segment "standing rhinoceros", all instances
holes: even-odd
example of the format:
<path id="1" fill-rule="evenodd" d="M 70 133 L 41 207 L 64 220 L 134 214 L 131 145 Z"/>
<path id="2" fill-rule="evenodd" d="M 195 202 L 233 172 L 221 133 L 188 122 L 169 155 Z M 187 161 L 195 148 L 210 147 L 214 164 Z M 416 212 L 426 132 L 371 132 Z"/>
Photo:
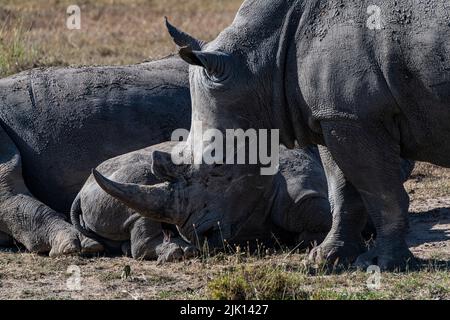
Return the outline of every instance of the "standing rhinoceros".
<path id="1" fill-rule="evenodd" d="M 55 68 L 33 70 L 0 80 L 0 243 L 5 243 L 11 236 L 31 250 L 37 252 L 49 252 L 53 255 L 101 250 L 101 246 L 96 242 L 83 237 L 66 219 L 73 200 L 93 168 L 106 159 L 164 141 L 169 140 L 173 130 L 189 126 L 191 115 L 187 68 L 180 58 L 170 57 L 159 61 L 124 67 Z"/>
<path id="2" fill-rule="evenodd" d="M 209 44 L 198 40 L 169 25 L 169 32 L 180 47 L 180 56 L 191 65 L 190 74 L 193 120 L 201 122 L 206 129 L 216 129 L 224 133 L 226 129 L 279 129 L 281 143 L 292 149 L 296 141 L 302 146 L 313 144 L 319 145 L 327 177 L 333 213 L 333 227 L 325 240 L 311 255 L 312 259 L 346 262 L 356 261 L 357 266 L 365 267 L 374 263 L 385 269 L 404 266 L 412 256 L 404 240 L 408 225 L 408 199 L 399 169 L 402 157 L 431 162 L 439 165 L 450 166 L 450 44 L 450 17 L 446 0 L 427 1 L 411 0 L 386 1 L 378 0 L 247 0 L 242 5 L 233 23 Z M 258 184 L 258 168 L 241 165 L 234 170 L 239 177 L 252 177 L 253 182 L 235 187 L 246 193 L 246 199 L 238 206 L 251 208 L 258 205 L 262 192 L 251 187 Z M 360 233 L 367 221 L 366 211 L 370 214 L 378 233 L 377 244 L 366 253 Z M 154 162 L 153 166 L 170 181 L 176 168 Z M 202 144 L 191 131 L 185 154 Z M 236 208 L 232 199 L 225 199 L 233 205 L 217 208 L 217 215 L 227 215 Z M 187 168 L 190 174 L 200 175 L 203 166 L 194 165 Z M 155 191 L 169 199 L 172 189 L 163 188 Z M 359 197 L 362 202 L 348 201 Z M 360 203 L 368 210 L 361 210 Z"/>

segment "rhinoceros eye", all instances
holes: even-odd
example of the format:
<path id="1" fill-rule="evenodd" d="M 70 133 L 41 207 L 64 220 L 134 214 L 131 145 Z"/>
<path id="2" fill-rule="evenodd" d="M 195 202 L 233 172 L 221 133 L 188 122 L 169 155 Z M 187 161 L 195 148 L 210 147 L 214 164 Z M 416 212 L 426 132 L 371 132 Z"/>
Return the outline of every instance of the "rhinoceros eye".
<path id="1" fill-rule="evenodd" d="M 205 69 L 204 70 L 204 75 L 212 82 L 216 84 L 221 84 L 225 83 L 228 78 L 229 78 L 229 74 L 228 73 L 224 73 L 220 74 L 213 73 Z"/>

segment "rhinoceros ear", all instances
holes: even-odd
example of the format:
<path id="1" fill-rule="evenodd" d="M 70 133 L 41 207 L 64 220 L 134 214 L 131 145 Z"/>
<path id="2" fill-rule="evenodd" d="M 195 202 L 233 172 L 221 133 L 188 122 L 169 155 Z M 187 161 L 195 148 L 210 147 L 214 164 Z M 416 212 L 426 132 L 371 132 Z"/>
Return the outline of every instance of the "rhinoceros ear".
<path id="1" fill-rule="evenodd" d="M 208 52 L 204 51 L 192 51 L 190 47 L 185 47 L 180 49 L 179 53 L 181 58 L 189 64 L 204 67 L 207 71 L 209 75 L 214 76 L 218 78 L 226 74 L 227 67 L 229 63 L 229 55 L 221 52 L 213 51 Z"/>
<path id="2" fill-rule="evenodd" d="M 156 150 L 151 154 L 152 160 L 152 166 L 151 170 L 155 177 L 162 181 L 166 181 L 173 182 L 179 178 L 181 173 L 181 167 L 174 164 L 170 154 L 166 152 Z"/>
<path id="3" fill-rule="evenodd" d="M 167 18 L 168 17 L 165 17 L 165 21 L 167 29 L 170 35 L 176 44 L 180 47 L 189 47 L 193 49 L 191 50 L 201 50 L 205 46 L 206 42 L 196 39 L 188 34 L 178 29 L 171 24 L 169 22 Z"/>

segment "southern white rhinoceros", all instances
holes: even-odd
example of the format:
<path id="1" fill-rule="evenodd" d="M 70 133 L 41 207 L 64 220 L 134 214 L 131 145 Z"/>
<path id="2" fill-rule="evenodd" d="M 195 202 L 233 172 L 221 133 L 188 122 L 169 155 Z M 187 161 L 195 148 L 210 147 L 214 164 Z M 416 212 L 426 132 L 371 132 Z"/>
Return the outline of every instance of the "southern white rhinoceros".
<path id="1" fill-rule="evenodd" d="M 170 57 L 159 61 L 124 67 L 55 68 L 33 70 L 0 80 L 0 244 L 5 244 L 12 237 L 33 252 L 49 252 L 53 255 L 102 250 L 97 242 L 82 236 L 66 219 L 73 200 L 93 168 L 105 160 L 115 156 L 168 140 L 175 129 L 189 127 L 191 115 L 187 68 L 180 58 Z"/>
<path id="2" fill-rule="evenodd" d="M 179 171 L 173 177 L 177 184 L 167 184 L 158 177 L 158 170 L 153 165 L 153 161 L 170 166 L 172 160 L 159 158 L 162 153 L 171 154 L 177 142 L 166 142 L 108 160 L 98 166 L 75 199 L 71 216 L 73 224 L 83 233 L 106 244 L 113 240 L 122 244 L 131 241 L 132 257 L 153 259 L 158 256 L 161 260 L 172 260 L 176 257 L 193 256 L 193 245 L 202 248 L 206 240 L 211 250 L 223 250 L 225 239 L 228 244 L 237 245 L 255 244 L 255 239 L 268 245 L 291 244 L 303 249 L 322 242 L 331 227 L 332 218 L 325 175 L 317 148 L 313 147 L 290 149 L 281 148 L 279 170 L 275 176 L 257 177 L 236 175 L 236 167 L 232 165 L 223 166 L 220 171 L 214 166 L 205 167 L 199 174 L 189 174 Z M 161 226 L 154 221 L 177 225 L 177 230 L 172 232 L 175 236 L 169 247 L 164 245 Z M 411 161 L 403 161 L 402 174 L 406 181 L 415 165 Z M 257 189 L 258 203 L 250 208 L 244 203 L 252 198 Z M 373 226 L 369 223 L 363 234 L 368 238 L 374 235 Z M 192 246 L 188 246 L 185 241 L 177 237 L 179 232 Z M 359 198 L 354 198 L 354 207 L 358 205 Z M 364 210 L 363 204 L 359 202 L 359 210 Z M 234 209 L 224 211 L 228 206 Z"/>
<path id="3" fill-rule="evenodd" d="M 408 199 L 400 172 L 401 157 L 431 162 L 439 165 L 450 166 L 450 33 L 450 19 L 447 0 L 426 1 L 412 0 L 385 1 L 381 0 L 247 0 L 242 5 L 233 23 L 209 44 L 198 40 L 169 25 L 169 32 L 180 47 L 180 56 L 192 65 L 190 70 L 193 122 L 200 121 L 205 129 L 215 129 L 225 134 L 226 129 L 278 129 L 281 143 L 292 149 L 297 141 L 300 146 L 318 144 L 327 177 L 333 213 L 332 228 L 324 242 L 311 253 L 311 259 L 346 262 L 356 261 L 357 266 L 364 267 L 376 263 L 383 269 L 404 267 L 412 255 L 404 241 L 408 227 Z M 255 189 L 260 171 L 258 167 L 241 165 L 234 170 L 237 176 L 248 177 L 254 182 L 231 186 L 246 192 L 246 201 L 217 208 L 217 215 L 223 216 L 236 209 L 247 210 L 258 205 L 262 191 Z M 360 233 L 367 221 L 366 211 L 370 214 L 377 231 L 377 244 L 366 253 Z M 155 158 L 153 166 L 170 181 L 178 167 L 158 164 Z M 193 153 L 199 145 L 209 143 L 198 140 L 191 129 L 185 154 Z M 190 175 L 200 175 L 203 169 L 212 175 L 211 168 L 194 165 L 184 167 Z M 168 199 L 176 185 L 152 190 Z M 363 210 L 351 200 L 358 196 L 367 210 Z"/>
<path id="4" fill-rule="evenodd" d="M 101 189 L 91 174 L 73 202 L 70 215 L 72 223 L 80 232 L 86 236 L 97 240 L 105 246 L 107 251 L 117 251 L 121 250 L 123 254 L 130 255 L 136 259 L 145 259 L 152 260 L 157 258 L 161 262 L 174 261 L 195 256 L 196 249 L 184 240 L 173 225 L 165 224 L 143 217 L 106 193 Z M 160 182 L 151 171 L 152 163 L 151 153 L 155 150 L 166 150 L 165 143 L 125 154 L 105 161 L 97 167 L 103 174 L 122 182 L 136 183 L 149 185 L 156 184 Z"/>
<path id="5" fill-rule="evenodd" d="M 239 206 L 248 211 L 248 206 L 242 205 L 248 197 L 248 191 L 243 188 L 236 190 L 235 185 L 243 184 L 243 180 L 234 175 L 233 166 L 223 167 L 219 176 L 217 171 L 211 171 L 212 175 L 193 178 L 188 184 L 180 185 L 170 202 L 165 202 L 163 197 L 142 195 L 139 191 L 156 189 L 161 182 L 153 173 L 152 166 L 154 152 L 170 152 L 176 143 L 168 142 L 120 156 L 106 161 L 99 166 L 83 187 L 75 201 L 72 212 L 72 222 L 85 234 L 106 243 L 112 240 L 122 242 L 131 240 L 131 255 L 136 258 L 155 258 L 160 255 L 159 248 L 163 242 L 160 224 L 137 213 L 144 213 L 152 207 L 153 218 L 162 212 L 155 220 L 177 225 L 179 232 L 195 246 L 202 246 L 206 239 L 210 249 L 223 249 L 225 239 L 230 244 L 245 244 L 250 240 L 254 245 L 255 239 L 267 243 L 276 239 L 286 244 L 294 243 L 300 247 L 307 247 L 313 242 L 321 243 L 331 226 L 331 212 L 327 195 L 327 185 L 317 148 L 298 149 L 292 150 L 282 149 L 279 174 L 259 180 L 260 184 L 253 186 L 264 190 L 257 206 L 253 207 L 250 212 L 239 210 Z M 223 197 L 235 202 L 226 204 L 237 208 L 225 216 L 219 216 L 217 208 L 223 205 Z M 189 257 L 194 250 L 180 239 L 175 242 L 180 244 L 177 249 L 187 251 Z M 136 209 L 129 208 L 103 191 L 98 185 Z M 173 212 L 169 219 L 163 214 L 171 209 Z M 120 185 L 109 180 L 109 178 L 127 185 Z M 204 231 L 205 227 L 214 229 Z M 182 252 L 177 256 L 183 256 Z"/>

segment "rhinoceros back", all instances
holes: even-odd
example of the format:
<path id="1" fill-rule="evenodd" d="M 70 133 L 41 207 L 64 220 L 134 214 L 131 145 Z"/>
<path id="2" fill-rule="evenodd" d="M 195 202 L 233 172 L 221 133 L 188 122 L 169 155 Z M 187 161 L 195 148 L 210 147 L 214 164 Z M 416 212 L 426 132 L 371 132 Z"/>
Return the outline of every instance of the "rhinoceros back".
<path id="1" fill-rule="evenodd" d="M 21 152 L 25 182 L 35 196 L 48 205 L 57 210 L 68 212 L 72 201 L 92 169 L 105 160 L 113 157 L 170 139 L 173 130 L 179 128 L 189 128 L 191 111 L 187 67 L 179 58 L 168 58 L 162 60 L 133 66 L 36 69 L 0 80 L 0 116 L 1 124 Z"/>

